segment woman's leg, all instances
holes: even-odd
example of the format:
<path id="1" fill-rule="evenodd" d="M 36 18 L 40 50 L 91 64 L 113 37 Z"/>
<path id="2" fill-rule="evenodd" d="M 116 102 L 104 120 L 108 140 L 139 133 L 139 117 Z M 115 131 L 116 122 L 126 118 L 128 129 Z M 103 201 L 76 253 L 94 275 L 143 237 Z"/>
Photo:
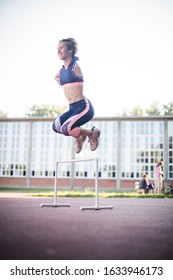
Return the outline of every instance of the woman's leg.
<path id="1" fill-rule="evenodd" d="M 154 193 L 157 194 L 159 190 L 159 179 L 157 177 L 155 180 L 155 184 Z"/>
<path id="2" fill-rule="evenodd" d="M 89 100 L 85 99 L 84 99 L 69 105 L 70 106 L 69 111 L 68 111 L 55 120 L 53 124 L 53 128 L 55 132 L 61 133 L 67 136 L 72 136 L 76 138 L 75 143 L 75 149 L 76 153 L 80 152 L 83 146 L 83 144 L 86 139 L 86 137 L 88 137 L 90 144 L 90 149 L 93 151 L 98 147 L 99 143 L 100 131 L 94 127 L 90 130 L 85 129 L 80 127 L 83 125 L 88 122 L 93 118 L 94 114 L 94 110 L 92 105 Z"/>
<path id="3" fill-rule="evenodd" d="M 52 129 L 57 133 L 63 134 L 62 129 L 62 127 L 63 123 L 64 123 L 69 119 L 72 114 L 73 113 L 69 110 L 67 111 L 61 115 L 56 118 L 58 119 L 55 119 L 52 125 Z"/>
<path id="4" fill-rule="evenodd" d="M 73 114 L 62 126 L 62 128 L 63 134 L 75 137 L 75 152 L 78 153 L 81 151 L 85 140 L 87 136 L 88 137 L 90 144 L 90 148 L 93 152 L 99 145 L 99 143 L 100 131 L 94 127 L 93 128 L 89 130 L 80 127 L 90 121 L 93 118 L 94 114 L 94 109 L 92 105 L 89 100 L 85 99 L 82 100 L 74 103 L 70 105 L 71 109 L 73 110 Z"/>
<path id="5" fill-rule="evenodd" d="M 91 120 L 93 118 L 94 114 L 94 110 L 92 105 L 89 100 L 85 99 L 84 99 L 71 104 L 70 105 L 70 110 L 71 114 L 68 119 L 65 120 L 67 121 L 64 121 L 61 127 L 61 130 L 64 135 L 68 136 L 72 136 L 76 138 L 77 138 L 80 136 L 89 136 L 90 133 L 86 130 L 81 130 L 81 126 L 85 124 Z"/>
<path id="6" fill-rule="evenodd" d="M 159 180 L 159 187 L 158 192 L 160 195 L 162 188 L 162 177 L 160 177 Z"/>

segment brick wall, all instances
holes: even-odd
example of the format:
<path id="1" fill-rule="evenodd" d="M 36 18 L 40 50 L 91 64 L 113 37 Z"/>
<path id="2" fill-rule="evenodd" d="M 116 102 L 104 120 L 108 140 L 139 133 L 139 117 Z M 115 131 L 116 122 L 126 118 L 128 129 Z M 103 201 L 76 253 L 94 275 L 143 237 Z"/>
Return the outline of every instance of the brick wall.
<path id="1" fill-rule="evenodd" d="M 0 177 L 0 187 L 26 187 L 27 183 L 25 178 L 9 177 Z M 50 187 L 54 188 L 54 178 L 30 178 L 30 187 Z M 95 185 L 95 180 L 93 179 L 75 179 L 74 182 L 74 186 L 77 187 L 94 187 Z M 116 187 L 116 180 L 100 179 L 99 180 L 99 187 L 102 188 L 110 188 L 115 189 Z M 137 180 L 121 180 L 120 184 L 122 189 L 133 189 Z M 58 179 L 58 186 L 63 187 L 70 187 L 70 180 L 68 179 Z M 173 180 L 172 180 L 168 182 L 172 185 L 173 185 Z M 151 181 L 149 182 L 153 183 L 155 182 Z"/>

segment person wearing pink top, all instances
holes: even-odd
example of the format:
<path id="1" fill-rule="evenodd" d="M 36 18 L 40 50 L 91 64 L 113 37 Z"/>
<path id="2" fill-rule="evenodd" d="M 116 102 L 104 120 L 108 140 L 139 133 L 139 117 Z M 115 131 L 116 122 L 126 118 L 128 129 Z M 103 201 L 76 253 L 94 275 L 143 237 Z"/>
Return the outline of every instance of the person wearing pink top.
<path id="1" fill-rule="evenodd" d="M 162 187 L 162 183 L 163 175 L 162 168 L 163 164 L 161 160 L 156 166 L 154 170 L 154 178 L 155 186 L 154 191 L 155 195 L 157 192 L 158 194 L 161 193 Z"/>

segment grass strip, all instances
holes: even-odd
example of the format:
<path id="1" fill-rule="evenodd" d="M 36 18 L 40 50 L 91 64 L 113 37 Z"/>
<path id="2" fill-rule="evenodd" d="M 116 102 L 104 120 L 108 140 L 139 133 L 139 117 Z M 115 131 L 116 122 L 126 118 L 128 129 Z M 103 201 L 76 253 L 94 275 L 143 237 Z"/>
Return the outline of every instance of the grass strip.
<path id="1" fill-rule="evenodd" d="M 99 197 L 102 198 L 173 198 L 173 195 L 159 194 L 141 194 L 131 191 L 114 191 L 110 190 L 112 191 L 100 191 L 99 193 Z M 0 192 L 17 193 L 21 193 L 27 196 L 48 197 L 54 197 L 54 191 L 50 190 L 51 189 L 35 188 L 28 189 L 26 188 L 0 188 Z M 95 193 L 94 190 L 60 190 L 56 193 L 58 197 L 95 197 Z"/>

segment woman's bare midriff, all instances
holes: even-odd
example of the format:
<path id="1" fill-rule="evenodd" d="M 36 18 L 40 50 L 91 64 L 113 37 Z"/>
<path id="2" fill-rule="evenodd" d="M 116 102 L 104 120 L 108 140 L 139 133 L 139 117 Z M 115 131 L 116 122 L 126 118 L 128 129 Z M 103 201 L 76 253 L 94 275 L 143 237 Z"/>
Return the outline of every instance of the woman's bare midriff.
<path id="1" fill-rule="evenodd" d="M 65 96 L 69 104 L 76 102 L 85 98 L 83 94 L 83 87 L 81 84 L 80 86 L 76 86 L 64 87 L 63 88 Z"/>

